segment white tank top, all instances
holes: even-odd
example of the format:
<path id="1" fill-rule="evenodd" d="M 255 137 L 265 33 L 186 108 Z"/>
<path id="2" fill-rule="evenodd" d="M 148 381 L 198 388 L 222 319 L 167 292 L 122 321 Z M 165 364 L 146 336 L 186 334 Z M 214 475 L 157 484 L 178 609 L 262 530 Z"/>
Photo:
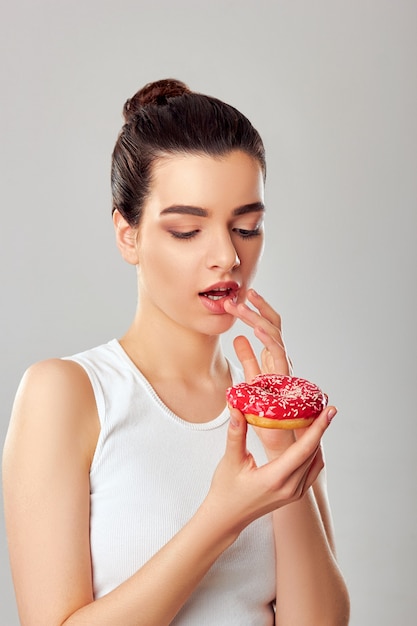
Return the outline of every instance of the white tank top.
<path id="1" fill-rule="evenodd" d="M 80 364 L 88 374 L 95 394 L 101 429 L 90 472 L 91 510 L 90 531 L 94 594 L 97 599 L 112 590 L 133 574 L 182 528 L 194 513 L 207 494 L 215 468 L 224 453 L 229 413 L 226 407 L 218 417 L 207 423 L 190 423 L 179 418 L 163 403 L 149 383 L 126 354 L 116 339 L 108 343 L 68 358 Z M 172 623 L 179 626 L 271 626 L 274 622 L 273 604 L 275 597 L 275 569 L 274 546 L 271 517 L 267 515 L 253 523 L 243 531 L 235 543 L 219 557 Z M 259 465 L 266 462 L 262 446 L 250 427 L 248 434 L 248 447 Z M 242 373 L 231 364 L 233 383 L 242 381 Z"/>

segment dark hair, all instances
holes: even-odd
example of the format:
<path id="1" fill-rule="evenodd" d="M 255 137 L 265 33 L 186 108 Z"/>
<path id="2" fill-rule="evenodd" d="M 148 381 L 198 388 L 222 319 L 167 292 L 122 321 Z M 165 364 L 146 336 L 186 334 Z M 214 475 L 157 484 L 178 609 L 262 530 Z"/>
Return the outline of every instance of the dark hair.
<path id="1" fill-rule="evenodd" d="M 173 79 L 164 79 L 146 85 L 125 103 L 123 111 L 125 123 L 117 140 L 112 157 L 111 180 L 113 203 L 113 212 L 117 208 L 131 226 L 137 226 L 140 220 L 144 203 L 149 193 L 152 176 L 152 167 L 159 158 L 176 153 L 197 154 L 201 153 L 212 156 L 222 156 L 234 150 L 240 150 L 255 158 L 260 163 L 264 177 L 266 173 L 265 154 L 263 143 L 258 133 L 246 117 L 233 107 L 215 98 L 192 92 L 183 82 Z"/>

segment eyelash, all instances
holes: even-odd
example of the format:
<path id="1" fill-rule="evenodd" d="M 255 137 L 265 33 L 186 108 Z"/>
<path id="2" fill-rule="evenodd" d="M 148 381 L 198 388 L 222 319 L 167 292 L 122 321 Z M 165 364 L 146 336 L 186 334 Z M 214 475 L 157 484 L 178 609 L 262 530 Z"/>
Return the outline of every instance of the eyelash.
<path id="1" fill-rule="evenodd" d="M 261 233 L 261 229 L 262 228 L 258 227 L 252 230 L 240 229 L 234 229 L 242 239 L 248 239 L 259 236 Z"/>
<path id="2" fill-rule="evenodd" d="M 196 230 L 187 232 L 179 232 L 170 230 L 169 232 L 174 239 L 189 240 L 191 239 L 200 231 Z"/>
<path id="3" fill-rule="evenodd" d="M 233 229 L 233 232 L 236 232 L 241 238 L 246 240 L 255 237 L 259 236 L 261 233 L 261 228 L 259 227 L 252 230 L 240 229 Z M 181 232 L 170 230 L 170 235 L 176 239 L 185 240 L 190 240 L 196 236 L 200 232 L 199 230 L 195 230 L 187 232 Z"/>

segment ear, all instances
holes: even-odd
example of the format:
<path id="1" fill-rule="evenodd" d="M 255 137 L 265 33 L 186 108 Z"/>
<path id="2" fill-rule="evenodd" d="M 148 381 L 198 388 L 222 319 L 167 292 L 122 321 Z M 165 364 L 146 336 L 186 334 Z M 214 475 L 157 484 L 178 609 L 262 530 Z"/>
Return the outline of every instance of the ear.
<path id="1" fill-rule="evenodd" d="M 116 242 L 119 250 L 124 260 L 130 264 L 134 265 L 138 265 L 137 240 L 137 228 L 130 226 L 120 212 L 116 209 L 113 213 L 113 222 L 115 230 Z"/>

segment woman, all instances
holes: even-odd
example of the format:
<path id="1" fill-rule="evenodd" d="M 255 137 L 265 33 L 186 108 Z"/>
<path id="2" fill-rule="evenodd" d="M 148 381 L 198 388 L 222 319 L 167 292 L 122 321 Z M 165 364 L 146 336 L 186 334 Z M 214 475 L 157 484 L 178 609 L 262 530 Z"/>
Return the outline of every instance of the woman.
<path id="1" fill-rule="evenodd" d="M 123 338 L 66 359 L 41 362 L 28 369 L 18 391 L 4 453 L 4 491 L 12 570 L 21 622 L 25 626 L 129 625 L 260 625 L 334 626 L 348 623 L 348 595 L 335 559 L 330 515 L 326 497 L 320 439 L 337 411 L 330 405 L 302 435 L 249 428 L 240 411 L 225 408 L 225 390 L 243 376 L 223 355 L 219 338 L 240 318 L 264 344 L 261 370 L 288 374 L 291 366 L 282 341 L 280 316 L 250 287 L 263 247 L 265 157 L 260 135 L 240 112 L 216 99 L 193 93 L 180 81 L 164 80 L 146 86 L 125 104 L 125 124 L 115 146 L 112 164 L 113 219 L 118 247 L 124 259 L 137 267 L 138 307 L 132 324 Z M 246 379 L 251 380 L 261 369 L 247 338 L 237 337 L 234 345 Z"/>

